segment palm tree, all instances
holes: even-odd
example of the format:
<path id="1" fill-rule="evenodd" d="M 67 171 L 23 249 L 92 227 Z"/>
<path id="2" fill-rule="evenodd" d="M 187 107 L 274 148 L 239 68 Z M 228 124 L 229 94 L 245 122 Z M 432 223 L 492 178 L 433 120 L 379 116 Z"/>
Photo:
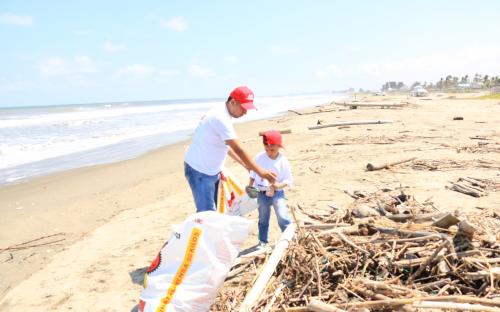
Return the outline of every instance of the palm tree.
<path id="1" fill-rule="evenodd" d="M 452 78 L 452 77 L 453 76 L 450 75 L 446 76 L 444 84 L 445 86 L 445 88 L 449 88 L 451 84 Z"/>
<path id="2" fill-rule="evenodd" d="M 483 83 L 484 87 L 489 88 L 490 86 L 490 82 L 488 74 L 487 76 L 486 74 L 483 78 Z"/>
<path id="3" fill-rule="evenodd" d="M 441 77 L 440 79 L 436 84 L 439 89 L 442 90 L 444 82 L 444 79 Z"/>

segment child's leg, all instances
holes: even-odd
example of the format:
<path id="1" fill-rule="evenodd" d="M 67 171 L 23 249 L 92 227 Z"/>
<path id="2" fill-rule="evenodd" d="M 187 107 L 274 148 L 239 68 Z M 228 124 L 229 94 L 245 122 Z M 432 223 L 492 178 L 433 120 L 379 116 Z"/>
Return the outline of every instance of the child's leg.
<path id="1" fill-rule="evenodd" d="M 275 195 L 273 199 L 273 204 L 277 219 L 278 223 L 280 227 L 281 231 L 284 231 L 286 228 L 291 222 L 291 220 L 288 214 L 287 210 L 286 201 L 284 197 L 284 193 L 283 191 L 279 191 Z"/>
<path id="2" fill-rule="evenodd" d="M 259 193 L 258 198 L 258 205 L 259 219 L 258 223 L 259 235 L 259 241 L 265 243 L 269 243 L 269 230 L 270 210 L 272 202 L 272 198 L 267 197 L 264 193 Z"/>

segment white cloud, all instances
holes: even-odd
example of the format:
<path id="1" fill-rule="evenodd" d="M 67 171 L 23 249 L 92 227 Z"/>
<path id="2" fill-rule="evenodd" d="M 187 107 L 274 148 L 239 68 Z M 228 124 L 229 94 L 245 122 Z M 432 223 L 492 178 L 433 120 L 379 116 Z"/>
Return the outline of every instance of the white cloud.
<path id="1" fill-rule="evenodd" d="M 435 82 L 447 75 L 461 76 L 466 75 L 472 76 L 477 73 L 485 75 L 497 75 L 500 71 L 500 44 L 489 43 L 485 44 L 469 43 L 466 47 L 460 49 L 432 51 L 428 54 L 408 55 L 400 57 L 394 57 L 368 62 L 351 63 L 339 65 L 334 64 L 316 68 L 312 70 L 312 74 L 318 81 L 327 82 L 338 87 L 347 86 L 375 88 L 387 81 L 402 81 L 408 84 L 419 81 Z"/>
<path id="2" fill-rule="evenodd" d="M 75 66 L 74 70 L 81 73 L 94 73 L 98 71 L 96 66 L 93 60 L 86 56 L 78 56 L 74 58 L 74 62 Z"/>
<path id="3" fill-rule="evenodd" d="M 418 80 L 424 80 L 431 81 L 436 80 L 449 74 L 454 75 L 460 75 L 480 73 L 485 74 L 495 74 L 500 72 L 500 44 L 470 44 L 462 49 L 449 52 L 445 51 L 436 52 L 432 54 L 414 56 L 410 56 L 398 59 L 384 60 L 378 63 L 365 63 L 354 66 L 358 74 L 362 74 L 380 78 L 380 80 L 407 80 L 407 82 Z"/>
<path id="4" fill-rule="evenodd" d="M 40 72 L 45 75 L 50 76 L 57 76 L 64 75 L 70 73 L 69 65 L 67 61 L 63 58 L 56 57 L 52 57 L 40 63 L 37 67 Z"/>
<path id="5" fill-rule="evenodd" d="M 362 64 L 358 64 L 357 67 L 358 71 L 365 75 L 376 76 L 381 74 L 381 67 L 379 64 L 369 63 L 366 63 Z"/>
<path id="6" fill-rule="evenodd" d="M 188 71 L 189 74 L 194 77 L 205 78 L 215 76 L 215 73 L 211 70 L 209 69 L 196 64 L 193 64 L 189 66 Z"/>
<path id="7" fill-rule="evenodd" d="M 77 56 L 72 59 L 68 59 L 57 57 L 52 57 L 45 60 L 38 64 L 37 67 L 40 73 L 46 76 L 65 76 L 87 74 L 98 72 L 98 69 L 93 60 L 87 56 Z"/>
<path id="8" fill-rule="evenodd" d="M 328 65 L 328 70 L 332 72 L 336 77 L 340 78 L 344 76 L 344 71 L 337 65 L 333 64 L 329 66 Z"/>
<path id="9" fill-rule="evenodd" d="M 321 79 L 325 79 L 327 76 L 326 72 L 323 70 L 318 68 L 314 70 L 314 76 L 317 78 Z"/>
<path id="10" fill-rule="evenodd" d="M 181 73 L 180 70 L 162 70 L 158 72 L 158 75 L 162 77 L 170 77 L 177 76 Z"/>
<path id="11" fill-rule="evenodd" d="M 224 57 L 224 61 L 228 63 L 239 63 L 240 61 L 240 59 L 238 57 L 230 55 Z"/>
<path id="12" fill-rule="evenodd" d="M 183 17 L 174 17 L 168 20 L 160 20 L 160 25 L 163 27 L 171 29 L 175 31 L 180 32 L 184 31 L 188 29 L 188 25 L 186 21 L 185 21 Z"/>
<path id="13" fill-rule="evenodd" d="M 152 74 L 157 71 L 154 67 L 148 65 L 136 64 L 130 64 L 132 65 L 127 65 L 116 70 L 116 74 L 120 76 L 124 75 L 139 76 L 143 76 Z"/>
<path id="14" fill-rule="evenodd" d="M 275 54 L 294 54 L 298 52 L 298 49 L 294 48 L 286 47 L 275 45 L 270 48 L 270 51 Z"/>
<path id="15" fill-rule="evenodd" d="M 313 72 L 314 76 L 317 78 L 321 79 L 332 78 L 332 77 L 336 78 L 340 78 L 344 77 L 344 72 L 338 65 L 332 64 L 323 68 L 316 68 Z"/>
<path id="16" fill-rule="evenodd" d="M 121 51 L 125 49 L 125 46 L 123 45 L 113 43 L 109 42 L 105 42 L 103 45 L 103 48 L 105 51 L 113 53 L 113 52 L 117 52 Z"/>
<path id="17" fill-rule="evenodd" d="M 0 13 L 0 23 L 5 24 L 24 27 L 29 26 L 33 26 L 34 24 L 34 19 L 30 16 L 26 16 L 18 15 L 11 13 Z"/>
<path id="18" fill-rule="evenodd" d="M 8 79 L 4 77 L 0 77 L 0 92 L 20 92 L 25 91 L 33 87 L 34 85 L 32 82 L 25 79 L 21 77 L 17 77 L 13 79 L 11 78 Z"/>

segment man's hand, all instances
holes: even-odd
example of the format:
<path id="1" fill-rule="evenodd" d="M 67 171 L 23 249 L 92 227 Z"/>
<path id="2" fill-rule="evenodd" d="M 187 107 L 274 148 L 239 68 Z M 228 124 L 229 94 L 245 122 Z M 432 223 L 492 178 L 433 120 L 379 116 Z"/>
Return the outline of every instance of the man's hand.
<path id="1" fill-rule="evenodd" d="M 235 139 L 230 140 L 226 140 L 226 144 L 230 147 L 231 154 L 233 154 L 239 158 L 243 164 L 244 168 L 250 169 L 254 171 L 261 177 L 267 180 L 272 184 L 275 183 L 277 176 L 276 174 L 268 170 L 264 169 L 257 164 L 240 145 L 240 143 Z"/>
<path id="2" fill-rule="evenodd" d="M 262 171 L 261 172 L 257 172 L 258 175 L 264 179 L 268 180 L 270 184 L 274 184 L 276 180 L 277 176 L 274 172 L 268 170 L 262 169 Z"/>

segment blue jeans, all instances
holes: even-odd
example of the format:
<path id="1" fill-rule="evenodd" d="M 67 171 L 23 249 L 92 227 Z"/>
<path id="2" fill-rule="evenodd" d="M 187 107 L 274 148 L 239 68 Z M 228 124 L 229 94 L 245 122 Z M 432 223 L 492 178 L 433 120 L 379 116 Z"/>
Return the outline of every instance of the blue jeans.
<path id="1" fill-rule="evenodd" d="M 216 200 L 219 178 L 219 174 L 213 175 L 208 175 L 200 172 L 194 169 L 186 163 L 184 163 L 184 168 L 185 176 L 190 186 L 194 199 L 196 207 L 196 212 L 209 211 L 216 211 Z"/>
<path id="2" fill-rule="evenodd" d="M 279 190 L 275 192 L 274 197 L 267 197 L 262 191 L 258 195 L 258 203 L 259 219 L 258 223 L 259 235 L 259 240 L 264 243 L 269 243 L 269 225 L 271 209 L 272 205 L 274 208 L 278 223 L 281 230 L 283 232 L 291 222 L 287 212 L 287 208 L 283 190 Z"/>

